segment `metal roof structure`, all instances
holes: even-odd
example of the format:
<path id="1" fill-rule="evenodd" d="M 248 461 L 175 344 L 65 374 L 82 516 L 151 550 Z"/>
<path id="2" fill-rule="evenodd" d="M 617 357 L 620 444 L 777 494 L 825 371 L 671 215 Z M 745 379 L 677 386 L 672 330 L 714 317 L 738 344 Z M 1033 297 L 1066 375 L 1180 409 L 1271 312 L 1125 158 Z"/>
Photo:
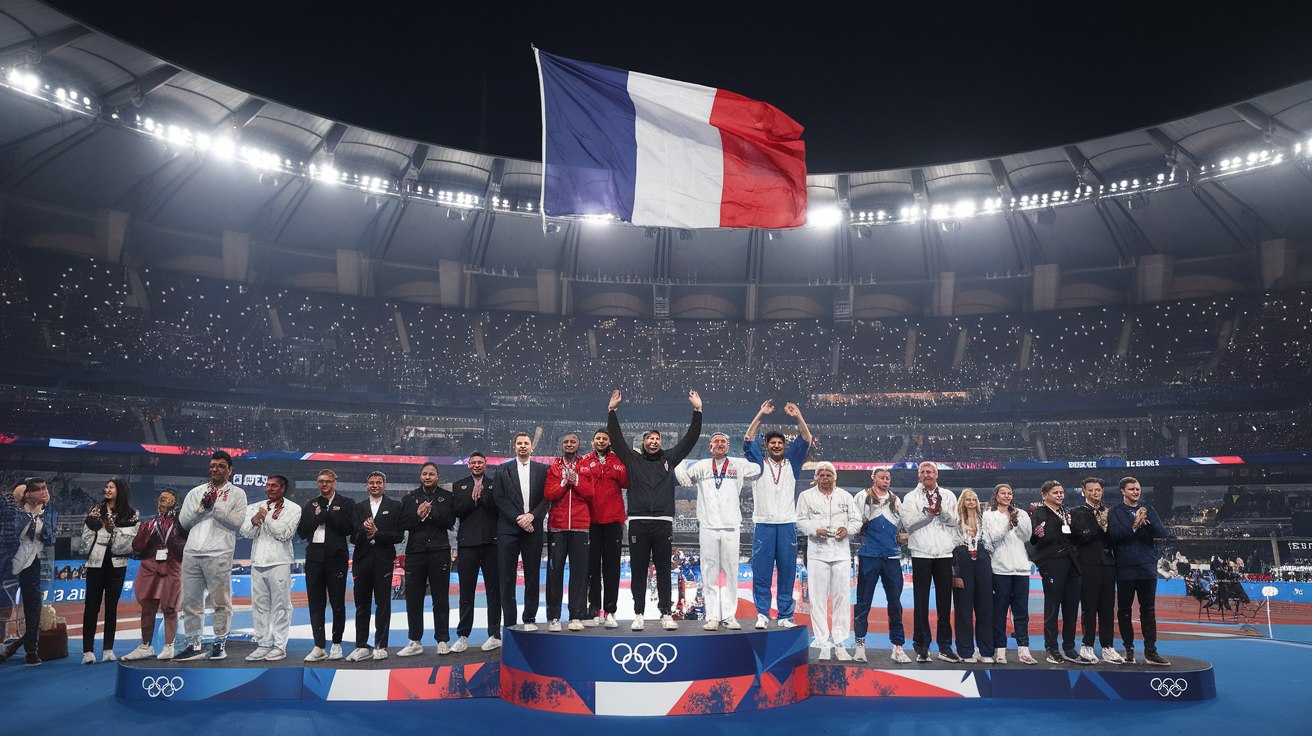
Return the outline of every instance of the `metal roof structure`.
<path id="1" fill-rule="evenodd" d="M 478 309 L 525 309 L 552 313 L 750 319 L 879 317 L 897 314 L 956 314 L 1145 301 L 1274 288 L 1312 281 L 1312 263 L 1300 264 L 1300 245 L 1312 240 L 1312 80 L 1161 125 L 1063 146 L 990 159 L 895 170 L 809 175 L 810 225 L 796 230 L 665 230 L 601 221 L 540 218 L 540 163 L 469 152 L 348 125 L 267 100 L 179 68 L 32 0 L 0 0 L 0 235 L 9 241 L 76 252 L 142 267 L 169 268 L 230 279 Z"/>

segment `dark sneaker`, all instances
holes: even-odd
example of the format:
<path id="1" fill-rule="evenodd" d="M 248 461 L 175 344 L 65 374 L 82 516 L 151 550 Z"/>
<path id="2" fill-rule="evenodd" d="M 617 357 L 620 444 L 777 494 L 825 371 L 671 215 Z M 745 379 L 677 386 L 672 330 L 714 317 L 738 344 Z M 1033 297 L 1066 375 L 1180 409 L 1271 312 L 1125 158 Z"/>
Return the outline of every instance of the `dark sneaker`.
<path id="1" fill-rule="evenodd" d="M 42 661 L 37 652 L 33 651 L 27 651 L 25 657 L 25 664 L 28 666 L 34 666 L 42 664 Z"/>
<path id="2" fill-rule="evenodd" d="M 206 659 L 208 654 L 202 649 L 189 644 L 186 648 L 174 656 L 174 661 L 193 661 Z"/>
<path id="3" fill-rule="evenodd" d="M 932 661 L 928 648 L 920 645 L 913 645 L 916 653 L 916 662 L 921 663 L 927 663 Z"/>
<path id="4" fill-rule="evenodd" d="M 1150 653 L 1145 653 L 1145 660 L 1148 664 L 1162 666 L 1169 666 L 1171 663 L 1159 654 L 1155 652 Z"/>
<path id="5" fill-rule="evenodd" d="M 226 642 L 215 642 L 212 646 L 209 656 L 209 660 L 221 660 L 226 659 Z"/>
<path id="6" fill-rule="evenodd" d="M 1135 650 L 1132 648 L 1126 648 L 1124 651 L 1124 656 L 1125 664 L 1133 665 L 1138 663 L 1135 656 Z"/>
<path id="7" fill-rule="evenodd" d="M 1084 657 L 1079 651 L 1072 649 L 1070 649 L 1063 652 L 1062 656 L 1065 661 L 1076 664 L 1085 665 L 1093 664 L 1097 661 Z"/>
<path id="8" fill-rule="evenodd" d="M 18 639 L 14 639 L 5 643 L 0 651 L 0 662 L 2 662 L 13 656 L 17 651 L 23 642 Z"/>
<path id="9" fill-rule="evenodd" d="M 1047 663 L 1052 664 L 1063 664 L 1064 662 L 1063 658 L 1060 652 L 1052 651 L 1048 651 L 1046 659 Z"/>
<path id="10" fill-rule="evenodd" d="M 951 646 L 940 646 L 939 653 L 939 658 L 947 662 L 954 663 L 960 663 L 962 660 L 954 651 Z"/>

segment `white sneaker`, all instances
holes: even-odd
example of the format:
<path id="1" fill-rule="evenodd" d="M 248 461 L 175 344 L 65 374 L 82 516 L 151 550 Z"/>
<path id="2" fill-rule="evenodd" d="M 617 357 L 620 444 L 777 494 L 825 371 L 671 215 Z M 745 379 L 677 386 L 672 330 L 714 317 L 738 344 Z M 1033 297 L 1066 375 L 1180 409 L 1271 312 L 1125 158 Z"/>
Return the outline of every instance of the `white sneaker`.
<path id="1" fill-rule="evenodd" d="M 1007 664 L 1006 655 L 1006 648 L 996 648 L 995 651 L 995 659 L 998 664 Z"/>
<path id="2" fill-rule="evenodd" d="M 1082 646 L 1080 650 L 1080 654 L 1082 658 L 1093 661 L 1096 661 L 1098 658 L 1095 654 L 1092 646 Z"/>
<path id="3" fill-rule="evenodd" d="M 677 622 L 675 622 L 670 614 L 666 614 L 661 617 L 661 622 L 663 630 L 677 630 L 678 626 Z"/>
<path id="4" fill-rule="evenodd" d="M 94 664 L 96 661 L 95 656 L 93 652 L 84 652 L 81 662 L 82 664 L 87 665 Z"/>
<path id="5" fill-rule="evenodd" d="M 819 661 L 830 661 L 832 654 L 832 647 L 825 646 L 820 648 L 820 651 L 818 657 Z"/>
<path id="6" fill-rule="evenodd" d="M 285 659 L 287 655 L 285 649 L 274 646 L 265 658 L 265 661 L 276 661 Z"/>
<path id="7" fill-rule="evenodd" d="M 468 647 L 468 636 L 460 636 L 455 643 L 450 646 L 450 652 L 457 653 L 466 651 Z"/>
<path id="8" fill-rule="evenodd" d="M 420 655 L 424 652 L 424 648 L 420 642 L 412 640 L 398 652 L 398 656 L 405 657 Z"/>
<path id="9" fill-rule="evenodd" d="M 114 662 L 118 659 L 112 648 L 102 652 L 102 663 L 109 662 Z"/>
<path id="10" fill-rule="evenodd" d="M 521 625 L 520 630 L 524 632 L 535 632 L 539 630 L 539 627 L 533 622 L 528 622 Z"/>
<path id="11" fill-rule="evenodd" d="M 448 643 L 444 641 L 439 641 L 437 645 L 437 653 L 440 655 L 446 655 L 451 653 L 451 649 Z"/>
<path id="12" fill-rule="evenodd" d="M 1018 647 L 1018 659 L 1022 664 L 1033 665 L 1038 663 L 1036 659 L 1031 654 L 1029 647 Z"/>
<path id="13" fill-rule="evenodd" d="M 1117 651 L 1111 647 L 1105 647 L 1102 651 L 1102 662 L 1109 664 L 1120 665 L 1125 664 L 1125 658 Z"/>
<path id="14" fill-rule="evenodd" d="M 492 651 L 498 649 L 503 645 L 500 639 L 496 637 L 491 637 L 485 641 L 481 647 L 482 651 Z"/>
<path id="15" fill-rule="evenodd" d="M 376 647 L 372 652 L 372 659 L 375 661 L 385 660 L 388 656 L 388 652 L 386 648 L 380 647 Z"/>
<path id="16" fill-rule="evenodd" d="M 567 626 L 570 631 L 583 631 L 585 627 L 584 621 L 577 619 L 572 619 Z"/>
<path id="17" fill-rule="evenodd" d="M 614 629 L 619 627 L 619 624 L 613 614 L 604 614 L 602 626 L 608 629 Z"/>
<path id="18" fill-rule="evenodd" d="M 845 647 L 837 647 L 834 653 L 837 660 L 842 661 L 850 661 L 854 658 L 849 654 Z"/>
<path id="19" fill-rule="evenodd" d="M 312 650 L 303 660 L 307 662 L 320 662 L 328 659 L 328 655 L 323 648 L 315 646 Z"/>
<path id="20" fill-rule="evenodd" d="M 855 647 L 853 659 L 860 662 L 867 662 L 866 648 L 864 644 L 859 644 Z"/>
<path id="21" fill-rule="evenodd" d="M 994 663 L 994 658 L 990 656 L 980 656 L 978 660 L 982 663 Z"/>
<path id="22" fill-rule="evenodd" d="M 797 624 L 790 618 L 780 618 L 777 624 L 779 628 L 789 629 L 797 627 Z"/>
<path id="23" fill-rule="evenodd" d="M 152 646 L 143 642 L 131 652 L 120 658 L 124 661 L 136 661 L 150 658 L 156 656 Z"/>
<path id="24" fill-rule="evenodd" d="M 549 622 L 548 627 L 548 632 L 560 632 L 562 629 L 559 620 L 553 620 Z"/>
<path id="25" fill-rule="evenodd" d="M 634 631 L 642 631 L 645 624 L 643 614 L 636 614 L 630 628 Z"/>
<path id="26" fill-rule="evenodd" d="M 343 651 L 340 643 L 332 643 L 328 657 L 329 660 L 339 660 L 343 659 Z"/>
<path id="27" fill-rule="evenodd" d="M 905 653 L 902 645 L 895 645 L 892 647 L 891 658 L 892 660 L 900 664 L 906 664 L 911 662 L 910 656 Z"/>
<path id="28" fill-rule="evenodd" d="M 730 630 L 741 630 L 742 626 L 739 621 L 735 618 L 731 618 L 726 621 L 726 628 Z"/>
<path id="29" fill-rule="evenodd" d="M 372 658 L 372 651 L 366 647 L 356 647 L 346 658 L 347 662 L 357 663 Z"/>
<path id="30" fill-rule="evenodd" d="M 719 627 L 719 622 L 715 620 L 709 620 L 703 626 L 704 630 L 709 631 L 717 631 Z"/>
<path id="31" fill-rule="evenodd" d="M 978 653 L 974 653 L 969 657 L 960 659 L 960 662 L 965 663 L 978 663 L 981 661 Z"/>
<path id="32" fill-rule="evenodd" d="M 171 643 L 164 646 L 157 658 L 158 660 L 165 661 L 172 660 L 175 655 L 175 650 L 174 645 Z"/>
<path id="33" fill-rule="evenodd" d="M 256 650 L 246 656 L 244 661 L 263 661 L 271 651 L 271 647 L 258 646 Z"/>
<path id="34" fill-rule="evenodd" d="M 584 622 L 585 626 L 590 627 L 597 627 L 601 625 L 602 621 L 603 615 L 599 615 L 596 617 L 585 619 Z"/>
<path id="35" fill-rule="evenodd" d="M 755 629 L 766 629 L 768 626 L 768 618 L 762 614 L 758 614 L 755 625 Z"/>

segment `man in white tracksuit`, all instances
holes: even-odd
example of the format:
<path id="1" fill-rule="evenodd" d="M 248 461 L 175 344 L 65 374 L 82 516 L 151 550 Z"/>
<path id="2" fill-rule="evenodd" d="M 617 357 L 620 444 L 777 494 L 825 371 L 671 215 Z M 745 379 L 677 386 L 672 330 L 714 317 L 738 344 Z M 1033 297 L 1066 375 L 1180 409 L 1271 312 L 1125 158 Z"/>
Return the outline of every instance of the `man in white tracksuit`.
<path id="1" fill-rule="evenodd" d="M 934 638 L 929 626 L 929 592 L 931 581 L 935 589 L 939 656 L 947 662 L 960 662 L 952 647 L 951 607 L 952 595 L 952 555 L 955 547 L 958 523 L 957 500 L 952 492 L 937 486 L 938 468 L 933 462 L 922 462 L 918 474 L 920 483 L 902 499 L 902 522 L 909 535 L 908 547 L 912 558 L 914 615 L 913 643 L 919 663 L 933 661 L 929 646 Z"/>
<path id="2" fill-rule="evenodd" d="M 712 457 L 700 460 L 687 467 L 676 467 L 676 479 L 683 485 L 696 487 L 702 581 L 706 613 L 705 630 L 716 631 L 722 622 L 730 630 L 738 630 L 742 627 L 736 619 L 740 524 L 741 520 L 740 494 L 747 482 L 761 474 L 761 466 L 742 458 L 728 458 L 728 436 L 718 432 L 710 437 L 709 446 Z M 722 586 L 718 581 L 723 573 L 725 581 Z"/>
<path id="3" fill-rule="evenodd" d="M 212 454 L 209 467 L 210 481 L 187 492 L 178 520 L 189 531 L 181 565 L 182 605 L 184 631 L 187 647 L 174 657 L 179 661 L 226 658 L 226 641 L 232 616 L 231 569 L 237 534 L 245 518 L 247 500 L 244 490 L 229 483 L 233 462 L 229 454 L 220 450 Z M 202 650 L 205 596 L 207 589 L 214 601 L 213 627 L 215 642 L 208 653 Z"/>
<path id="4" fill-rule="evenodd" d="M 251 550 L 251 591 L 252 611 L 257 649 L 246 657 L 247 661 L 272 661 L 285 659 L 292 612 L 291 591 L 291 566 L 295 558 L 293 543 L 301 516 L 301 506 L 284 500 L 288 482 L 284 476 L 275 475 L 268 478 L 266 488 L 267 500 L 250 504 L 240 531 L 241 536 L 253 540 Z"/>
<path id="5" fill-rule="evenodd" d="M 812 645 L 820 648 L 819 660 L 829 660 L 835 648 L 837 659 L 845 661 L 853 659 L 843 645 L 849 633 L 851 612 L 850 596 L 851 558 L 849 535 L 861 526 L 861 513 L 852 496 L 842 489 L 835 487 L 836 473 L 834 466 L 828 462 L 819 462 L 815 470 L 815 485 L 802 492 L 797 501 L 797 530 L 807 535 L 807 553 L 806 560 L 811 606 Z M 832 627 L 828 620 L 832 615 Z"/>

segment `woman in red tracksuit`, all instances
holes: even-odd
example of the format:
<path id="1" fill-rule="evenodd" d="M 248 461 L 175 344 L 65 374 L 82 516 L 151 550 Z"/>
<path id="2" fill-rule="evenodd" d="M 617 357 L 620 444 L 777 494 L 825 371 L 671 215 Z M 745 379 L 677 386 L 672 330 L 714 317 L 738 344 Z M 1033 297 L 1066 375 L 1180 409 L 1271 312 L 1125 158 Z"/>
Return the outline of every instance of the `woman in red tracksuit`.
<path id="1" fill-rule="evenodd" d="M 604 429 L 599 429 L 594 434 L 592 442 L 594 452 L 584 455 L 580 463 L 580 472 L 589 478 L 592 493 L 590 500 L 591 520 L 586 625 L 617 629 L 618 623 L 614 617 L 617 608 L 624 527 L 627 518 L 622 488 L 627 488 L 627 468 L 611 450 L 609 433 Z"/>
<path id="2" fill-rule="evenodd" d="M 589 500 L 593 494 L 588 474 L 580 472 L 582 458 L 578 455 L 579 437 L 571 433 L 561 439 L 562 456 L 555 459 L 549 469 L 545 489 L 545 497 L 551 504 L 548 525 L 547 616 L 549 621 L 548 631 L 557 632 L 561 630 L 560 618 L 564 581 L 564 574 L 567 557 L 571 571 L 569 589 L 570 631 L 581 631 L 584 627 L 583 620 L 587 607 L 587 580 L 590 524 L 591 520 Z"/>

